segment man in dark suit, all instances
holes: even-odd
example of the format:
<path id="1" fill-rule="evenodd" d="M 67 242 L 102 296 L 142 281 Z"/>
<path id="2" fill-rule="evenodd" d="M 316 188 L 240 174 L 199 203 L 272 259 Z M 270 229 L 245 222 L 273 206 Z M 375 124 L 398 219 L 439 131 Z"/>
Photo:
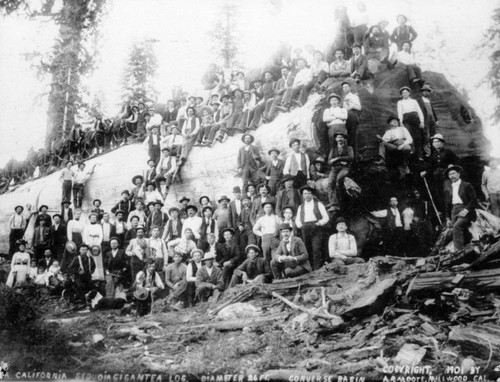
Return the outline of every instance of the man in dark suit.
<path id="1" fill-rule="evenodd" d="M 128 190 L 124 190 L 121 194 L 122 199 L 111 209 L 111 212 L 116 214 L 118 210 L 123 212 L 123 220 L 127 222 L 129 213 L 135 209 L 135 206 L 133 202 L 129 199 L 130 197 L 130 193 Z"/>
<path id="2" fill-rule="evenodd" d="M 428 84 L 424 84 L 421 89 L 421 97 L 417 98 L 417 101 L 423 113 L 424 117 L 424 150 L 427 156 L 430 154 L 430 138 L 436 134 L 436 129 L 438 118 L 436 113 L 429 98 L 429 96 L 432 90 Z"/>
<path id="3" fill-rule="evenodd" d="M 243 134 L 242 139 L 244 146 L 240 148 L 238 155 L 237 162 L 238 173 L 242 176 L 243 187 L 247 184 L 249 180 L 256 182 L 259 178 L 258 174 L 258 170 L 261 165 L 261 160 L 259 151 L 256 147 L 252 145 L 254 138 L 251 134 Z"/>
<path id="4" fill-rule="evenodd" d="M 102 253 L 104 255 L 109 251 L 110 247 L 110 239 L 117 236 L 116 227 L 114 224 L 110 223 L 110 218 L 109 213 L 105 212 L 104 211 L 103 216 L 101 223 L 103 234 L 103 239 L 101 243 Z"/>
<path id="5" fill-rule="evenodd" d="M 366 56 L 361 53 L 361 45 L 355 42 L 352 47 L 353 56 L 351 58 L 349 62 L 350 66 L 351 77 L 358 82 L 362 80 L 367 80 L 371 78 L 371 74 L 368 68 L 368 60 Z"/>
<path id="6" fill-rule="evenodd" d="M 284 97 L 286 91 L 293 86 L 294 77 L 288 67 L 283 67 L 281 70 L 282 77 L 275 83 L 274 97 L 267 100 L 266 105 L 266 109 L 264 113 L 265 123 L 269 122 L 273 120 L 276 115 L 276 111 L 278 107 L 281 103 Z"/>
<path id="7" fill-rule="evenodd" d="M 40 224 L 40 222 L 42 219 L 46 221 L 46 227 L 50 227 L 52 225 L 52 221 L 51 217 L 48 213 L 48 206 L 46 205 L 41 205 L 39 209 L 39 213 L 35 221 L 35 227 L 38 227 Z"/>
<path id="8" fill-rule="evenodd" d="M 270 195 L 270 187 L 263 183 L 258 187 L 259 196 L 254 199 L 252 205 L 251 216 L 250 218 L 253 225 L 254 225 L 258 218 L 264 215 L 263 205 L 261 204 L 271 202 L 275 207 L 276 203 L 276 198 Z M 273 210 L 274 213 L 274 207 Z"/>
<path id="9" fill-rule="evenodd" d="M 43 217 L 39 221 L 39 226 L 34 229 L 33 243 L 34 253 L 34 257 L 37 261 L 41 259 L 45 250 L 50 248 L 50 228 L 46 224 L 47 220 Z"/>
<path id="10" fill-rule="evenodd" d="M 112 280 L 113 288 L 116 283 L 121 282 L 127 280 L 126 274 L 127 268 L 127 256 L 123 249 L 119 249 L 120 243 L 118 238 L 112 237 L 110 240 L 110 250 L 105 253 L 104 262 L 104 269 L 107 281 L 108 283 L 108 278 Z"/>
<path id="11" fill-rule="evenodd" d="M 55 256 L 55 258 L 60 264 L 64 253 L 65 246 L 67 239 L 67 231 L 66 226 L 62 224 L 61 220 L 61 215 L 56 213 L 53 217 L 53 224 L 50 228 L 50 247 L 52 252 Z"/>
<path id="12" fill-rule="evenodd" d="M 227 228 L 222 231 L 222 234 L 225 242 L 216 244 L 216 261 L 222 269 L 222 273 L 224 282 L 225 289 L 228 287 L 234 270 L 241 262 L 241 256 L 240 249 L 238 245 L 234 239 L 234 229 L 230 228 Z"/>
<path id="13" fill-rule="evenodd" d="M 80 248 L 80 252 L 78 256 L 74 258 L 72 262 L 69 266 L 69 272 L 74 274 L 77 291 L 77 298 L 85 300 L 85 294 L 89 292 L 93 288 L 92 283 L 92 275 L 96 268 L 96 264 L 93 258 L 89 255 L 88 251 L 88 247 L 86 244 L 82 244 Z"/>
<path id="14" fill-rule="evenodd" d="M 69 207 L 71 203 L 69 200 L 64 200 L 61 204 L 61 220 L 66 224 L 69 222 L 67 221 L 73 220 L 73 211 L 71 207 Z"/>
<path id="15" fill-rule="evenodd" d="M 154 209 L 149 215 L 146 221 L 146 228 L 150 234 L 152 227 L 157 226 L 160 230 L 160 235 L 163 234 L 163 230 L 168 221 L 168 215 L 161 210 L 164 205 L 161 200 L 156 200 L 154 203 Z"/>
<path id="16" fill-rule="evenodd" d="M 312 268 L 309 262 L 309 256 L 305 244 L 300 238 L 291 236 L 292 232 L 292 227 L 287 224 L 281 224 L 279 227 L 279 231 L 281 232 L 282 238 L 278 248 L 274 254 L 270 264 L 273 274 L 276 279 L 291 278 L 305 274 L 312 271 Z"/>
<path id="17" fill-rule="evenodd" d="M 281 214 L 283 207 L 288 206 L 293 206 L 295 212 L 301 203 L 301 199 L 299 191 L 293 187 L 294 177 L 290 174 L 288 174 L 283 177 L 282 182 L 284 184 L 284 188 L 279 191 L 276 196 L 276 210 L 277 214 Z"/>
<path id="18" fill-rule="evenodd" d="M 240 283 L 246 284 L 249 283 L 265 283 L 270 281 L 271 277 L 271 271 L 269 265 L 263 257 L 258 257 L 260 250 L 258 246 L 250 244 L 246 247 L 245 251 L 247 255 L 247 259 L 234 270 L 230 285 L 231 288 Z"/>
<path id="19" fill-rule="evenodd" d="M 262 169 L 263 174 L 264 172 L 266 182 L 270 189 L 270 194 L 275 196 L 280 182 L 283 176 L 283 171 L 285 162 L 277 157 L 281 152 L 275 148 L 271 148 L 268 152 L 271 158 Z"/>
<path id="20" fill-rule="evenodd" d="M 398 207 L 398 199 L 395 197 L 391 197 L 389 201 L 389 205 L 387 209 L 387 213 L 382 225 L 383 228 L 384 244 L 386 250 L 389 255 L 402 256 L 404 251 L 403 240 L 404 237 L 403 220 L 401 212 Z"/>
<path id="21" fill-rule="evenodd" d="M 236 230 L 238 225 L 238 220 L 241 213 L 242 203 L 241 199 L 242 195 L 241 188 L 238 186 L 234 186 L 233 191 L 234 198 L 228 205 L 228 228 L 232 228 Z"/>
<path id="22" fill-rule="evenodd" d="M 461 176 L 463 172 L 462 167 L 454 165 L 448 168 L 445 172 L 445 177 L 450 178 L 451 184 L 445 191 L 445 205 L 446 225 L 453 228 L 453 240 L 455 252 L 464 248 L 464 232 L 472 221 L 476 221 L 476 214 L 475 209 L 477 205 L 477 197 L 473 187 L 470 183 L 461 180 Z"/>

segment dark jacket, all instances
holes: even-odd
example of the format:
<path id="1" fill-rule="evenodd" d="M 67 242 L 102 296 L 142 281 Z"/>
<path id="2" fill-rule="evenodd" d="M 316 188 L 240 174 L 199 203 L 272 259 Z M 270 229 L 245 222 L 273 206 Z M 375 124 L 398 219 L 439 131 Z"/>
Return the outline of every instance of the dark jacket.
<path id="1" fill-rule="evenodd" d="M 282 209 L 286 206 L 294 206 L 294 212 L 296 213 L 298 208 L 302 202 L 300 194 L 298 190 L 292 187 L 293 197 L 293 201 L 289 198 L 288 194 L 288 190 L 285 188 L 277 192 L 276 199 L 276 214 L 281 217 L 282 213 Z"/>
<path id="2" fill-rule="evenodd" d="M 83 266 L 84 274 L 85 276 L 90 277 L 94 272 L 96 268 L 96 264 L 92 256 L 88 255 L 84 256 L 79 255 L 74 258 L 69 267 L 69 271 L 74 274 L 79 274 L 80 270 L 82 270 L 82 266 Z M 89 267 L 89 260 L 90 262 L 90 270 Z M 81 260 L 81 265 L 80 262 L 80 258 Z"/>
<path id="3" fill-rule="evenodd" d="M 196 286 L 199 287 L 203 283 L 207 283 L 216 285 L 221 292 L 224 288 L 224 284 L 222 272 L 218 267 L 213 266 L 213 270 L 211 275 L 209 276 L 205 266 L 198 269 L 196 276 Z"/>
<path id="4" fill-rule="evenodd" d="M 229 213 L 228 222 L 228 227 L 231 228 L 237 229 L 239 216 L 237 213 L 236 206 L 236 202 L 239 202 L 241 206 L 240 213 L 243 208 L 243 206 L 241 200 L 237 200 L 235 199 L 230 202 L 228 206 Z"/>
<path id="5" fill-rule="evenodd" d="M 249 168 L 255 170 L 259 168 L 261 160 L 259 151 L 256 146 L 251 145 L 248 151 L 248 157 L 247 155 L 247 151 L 245 150 L 245 146 L 241 147 L 238 154 L 237 163 L 237 168 Z"/>
<path id="6" fill-rule="evenodd" d="M 34 229 L 33 243 L 33 247 L 49 247 L 50 243 L 50 228 L 46 226 L 41 230 L 39 226 Z"/>
<path id="7" fill-rule="evenodd" d="M 461 183 L 458 190 L 458 194 L 463 203 L 465 207 L 469 212 L 467 217 L 473 221 L 477 220 L 476 219 L 476 214 L 475 209 L 477 205 L 477 197 L 473 187 L 470 183 L 461 180 Z M 451 183 L 445 191 L 445 212 L 446 218 L 451 219 L 452 201 L 452 186 Z"/>
<path id="8" fill-rule="evenodd" d="M 286 243 L 282 240 L 273 256 L 273 260 L 278 261 L 279 256 L 283 256 L 287 255 L 293 256 L 297 258 L 297 265 L 301 265 L 310 272 L 313 270 L 309 262 L 309 256 L 306 247 L 304 243 L 300 238 L 296 237 L 290 237 L 290 254 L 286 249 Z"/>
<path id="9" fill-rule="evenodd" d="M 422 96 L 421 96 L 416 99 L 423 113 L 425 121 L 429 120 L 428 119 L 428 114 L 426 106 Z M 437 122 L 438 120 L 437 115 L 435 111 L 431 101 L 430 104 L 433 116 L 434 121 Z"/>
<path id="10" fill-rule="evenodd" d="M 63 207 L 61 210 L 61 220 L 62 220 L 67 223 L 68 221 L 73 220 L 73 211 L 71 207 L 68 208 L 67 216 L 65 216 L 65 211 Z"/>
<path id="11" fill-rule="evenodd" d="M 261 196 L 257 196 L 252 203 L 251 212 L 251 221 L 253 225 L 254 225 L 258 218 L 264 215 L 264 212 L 262 207 Z M 271 202 L 276 206 L 276 198 L 273 196 L 267 195 L 266 200 Z M 273 212 L 274 210 L 276 208 L 273 208 Z"/>
<path id="12" fill-rule="evenodd" d="M 224 262 L 229 261 L 233 262 L 233 266 L 237 266 L 241 261 L 241 256 L 240 249 L 235 240 L 234 239 L 229 247 L 224 243 L 216 243 L 216 262 L 222 266 Z"/>
<path id="13" fill-rule="evenodd" d="M 65 245 L 65 244 L 67 240 L 67 228 L 64 224 L 59 224 L 57 231 L 55 225 L 50 226 L 50 245 L 53 246 Z"/>
<path id="14" fill-rule="evenodd" d="M 110 272 L 110 273 L 122 271 L 127 265 L 127 256 L 124 250 L 119 249 L 115 257 L 112 256 L 112 252 L 111 250 L 106 253 L 104 259 L 104 269 Z"/>
<path id="15" fill-rule="evenodd" d="M 356 72 L 360 79 L 367 79 L 371 77 L 371 74 L 368 69 L 368 60 L 366 56 L 361 54 L 357 57 L 352 56 L 349 62 L 351 75 L 355 72 Z"/>
<path id="16" fill-rule="evenodd" d="M 271 271 L 268 262 L 266 262 L 264 258 L 256 257 L 252 262 L 248 259 L 244 261 L 241 265 L 238 266 L 234 273 L 234 274 L 238 274 L 241 272 L 245 272 L 250 280 L 251 280 L 260 275 L 271 276 Z"/>

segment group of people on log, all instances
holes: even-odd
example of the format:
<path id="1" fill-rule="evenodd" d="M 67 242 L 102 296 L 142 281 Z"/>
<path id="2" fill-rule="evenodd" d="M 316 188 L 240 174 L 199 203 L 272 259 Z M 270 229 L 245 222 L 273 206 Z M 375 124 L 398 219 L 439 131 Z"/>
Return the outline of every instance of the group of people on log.
<path id="1" fill-rule="evenodd" d="M 387 119 L 387 130 L 379 139 L 381 156 L 389 168 L 397 169 L 400 180 L 415 172 L 430 181 L 430 196 L 440 219 L 453 229 L 454 250 L 461 250 L 465 245 L 464 232 L 475 217 L 477 199 L 474 187 L 463 179 L 464 171 L 456 154 L 445 146 L 445 138 L 438 131 L 438 118 L 432 105 L 432 88 L 422 80 L 421 72 L 411 56 L 411 44 L 417 35 L 403 14 L 397 17 L 399 25 L 390 36 L 385 30 L 386 21 L 366 29 L 362 6 L 350 30 L 353 34 L 352 57 L 345 61 L 345 46 L 333 50 L 334 61 L 328 63 L 320 51 L 313 51 L 311 62 L 299 51 L 279 69 L 280 77 L 272 69 L 250 84 L 241 71 L 227 84 L 212 64 L 203 78 L 205 97 L 184 95 L 169 102 L 159 124 L 150 123 L 152 115 L 143 105 L 129 105 L 118 123 L 131 136 L 141 138 L 149 156 L 144 173 L 133 176 L 131 189 L 124 189 L 111 211 L 104 211 L 96 198 L 86 217 L 82 210 L 85 186 L 93 171 L 80 161 L 75 171 L 71 159 L 61 171 L 62 199 L 60 212 L 50 215 L 45 204 L 35 212 L 18 205 L 10 221 L 10 240 L 11 272 L 6 285 L 14 287 L 30 281 L 59 293 L 62 289 L 73 290 L 76 299 L 85 300 L 99 292 L 110 305 L 123 305 L 130 298 L 136 301 L 139 314 L 149 313 L 153 300 L 160 299 L 174 309 L 190 306 L 200 301 L 217 300 L 223 291 L 238 284 L 265 283 L 284 278 L 297 277 L 318 269 L 330 261 L 340 268 L 365 261 L 359 254 L 356 238 L 348 228 L 342 184 L 359 158 L 358 141 L 359 116 L 364 111 L 357 91 L 374 75 L 378 64 L 406 65 L 409 85 L 398 89 L 402 97 L 393 108 L 398 111 Z M 234 186 L 231 198 L 223 194 L 216 202 L 203 194 L 195 202 L 184 196 L 176 207 L 163 208 L 170 187 L 180 176 L 180 171 L 193 145 L 211 146 L 234 134 L 241 134 L 242 144 L 235 163 L 243 183 Z M 327 155 L 310 157 L 297 138 L 289 142 L 290 152 L 284 153 L 276 148 L 269 149 L 266 159 L 255 145 L 251 131 L 273 120 L 279 112 L 285 113 L 304 104 L 311 92 L 318 92 L 328 104 L 320 110 L 316 129 L 322 145 L 316 150 Z M 395 195 L 387 195 L 388 207 L 376 217 L 382 218 L 385 253 L 398 255 L 404 252 L 406 218 Z M 500 216 L 500 169 L 496 164 L 483 175 L 483 190 L 495 215 Z M 419 221 L 430 221 L 429 202 L 416 190 L 414 194 L 413 214 L 408 224 L 413 230 Z M 315 183 L 327 178 L 328 201 L 319 200 Z M 30 219 L 35 219 L 30 254 L 26 249 L 26 229 Z M 392 41 L 397 48 L 396 60 L 391 60 L 389 46 Z"/>

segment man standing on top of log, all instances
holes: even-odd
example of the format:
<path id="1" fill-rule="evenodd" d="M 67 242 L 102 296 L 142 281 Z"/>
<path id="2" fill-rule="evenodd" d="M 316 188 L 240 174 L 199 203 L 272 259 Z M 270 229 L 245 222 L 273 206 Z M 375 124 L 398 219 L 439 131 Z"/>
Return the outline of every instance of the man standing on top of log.
<path id="1" fill-rule="evenodd" d="M 347 110 L 347 114 L 346 126 L 348 137 L 348 145 L 353 147 L 354 153 L 354 158 L 357 162 L 359 149 L 358 144 L 358 137 L 359 115 L 362 109 L 361 103 L 358 94 L 354 94 L 351 90 L 351 84 L 347 81 L 342 82 L 343 98 L 343 108 Z"/>
<path id="2" fill-rule="evenodd" d="M 368 60 L 366 56 L 361 53 L 361 45 L 358 43 L 354 43 L 352 47 L 353 56 L 351 58 L 349 62 L 350 68 L 350 73 L 352 78 L 358 83 L 363 80 L 371 79 L 372 75 L 368 68 Z"/>
<path id="3" fill-rule="evenodd" d="M 350 77 L 350 63 L 344 59 L 344 53 L 342 49 L 338 49 L 334 51 L 335 59 L 329 66 L 329 76 L 321 85 L 320 89 L 327 92 L 335 90 L 339 83 Z"/>
<path id="4" fill-rule="evenodd" d="M 341 97 L 334 93 L 333 93 L 328 96 L 328 103 L 332 106 L 324 110 L 323 117 L 323 122 L 327 123 L 328 127 L 328 134 L 330 147 L 333 147 L 335 144 L 335 134 L 342 134 L 347 135 L 346 125 L 346 121 L 348 117 L 348 113 L 346 109 L 342 108 L 341 101 Z"/>
<path id="5" fill-rule="evenodd" d="M 413 27 L 406 25 L 407 21 L 407 17 L 401 14 L 397 16 L 397 21 L 399 24 L 394 30 L 390 37 L 392 42 L 396 43 L 398 51 L 401 51 L 403 47 L 402 46 L 405 41 L 413 42 L 417 38 L 417 34 Z"/>
<path id="6" fill-rule="evenodd" d="M 419 104 L 424 116 L 424 149 L 425 155 L 429 156 L 431 151 L 430 144 L 430 138 L 436 134 L 436 128 L 438 120 L 437 115 L 435 111 L 429 98 L 429 96 L 432 90 L 429 84 L 424 84 L 421 89 L 421 97 L 417 98 L 417 101 Z"/>
<path id="7" fill-rule="evenodd" d="M 310 265 L 308 252 L 304 243 L 300 238 L 292 236 L 292 227 L 287 224 L 281 224 L 279 227 L 282 237 L 282 239 L 277 250 L 276 251 L 270 264 L 275 279 L 296 277 L 312 271 L 311 265 Z"/>
<path id="8" fill-rule="evenodd" d="M 300 189 L 304 201 L 298 208 L 296 219 L 296 224 L 297 228 L 301 229 L 302 237 L 308 252 L 310 261 L 314 270 L 318 269 L 323 265 L 322 252 L 323 227 L 329 222 L 329 216 L 324 205 L 318 200 L 313 198 L 314 188 L 307 186 L 305 186 Z"/>
<path id="9" fill-rule="evenodd" d="M 411 90 L 408 86 L 403 86 L 399 91 L 402 97 L 397 103 L 398 116 L 400 120 L 410 133 L 412 137 L 415 149 L 415 155 L 418 160 L 423 160 L 423 140 L 424 118 L 423 113 L 418 102 L 414 99 L 410 98 Z"/>
<path id="10" fill-rule="evenodd" d="M 255 182 L 259 179 L 258 170 L 261 165 L 261 159 L 259 151 L 256 146 L 251 145 L 253 144 L 255 138 L 250 134 L 243 134 L 242 139 L 244 146 L 240 148 L 238 155 L 237 162 L 238 172 L 242 177 L 243 188 L 247 184 L 250 179 Z"/>
<path id="11" fill-rule="evenodd" d="M 463 168 L 456 165 L 451 165 L 445 172 L 445 176 L 451 180 L 451 186 L 445 190 L 446 223 L 447 227 L 453 228 L 453 236 L 454 250 L 458 251 L 464 248 L 464 232 L 472 221 L 476 221 L 476 214 L 475 210 L 477 203 L 477 198 L 473 187 L 470 183 L 460 180 L 463 173 Z"/>

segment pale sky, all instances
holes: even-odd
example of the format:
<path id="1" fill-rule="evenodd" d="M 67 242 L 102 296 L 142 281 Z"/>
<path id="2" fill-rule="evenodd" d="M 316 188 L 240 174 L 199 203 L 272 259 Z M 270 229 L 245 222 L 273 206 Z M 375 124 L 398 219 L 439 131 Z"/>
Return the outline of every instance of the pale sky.
<path id="1" fill-rule="evenodd" d="M 109 0 L 112 4 L 102 32 L 100 65 L 92 77 L 84 80 L 91 94 L 102 92 L 105 96 L 107 105 L 106 116 L 114 116 L 118 110 L 121 91 L 121 78 L 129 49 L 134 41 L 152 38 L 158 41 L 155 45 L 160 66 L 157 83 L 161 102 L 166 101 L 173 86 L 180 85 L 192 92 L 199 90 L 201 76 L 214 57 L 206 34 L 216 22 L 223 0 Z M 500 130 L 488 121 L 494 102 L 486 86 L 477 87 L 489 68 L 485 53 L 475 49 L 491 21 L 492 10 L 500 5 L 500 0 L 366 0 L 371 24 L 387 18 L 390 32 L 396 26 L 395 19 L 399 13 L 406 14 L 419 35 L 414 45 L 414 50 L 423 68 L 443 72 L 452 83 L 467 90 L 471 98 L 471 105 L 481 117 L 489 138 L 500 142 Z M 43 146 L 46 126 L 47 97 L 41 94 L 49 92 L 48 81 L 40 82 L 22 55 L 34 51 L 48 51 L 58 30 L 51 22 L 26 20 L 21 17 L 10 16 L 0 20 L 0 107 L 2 111 L 0 121 L 0 167 L 12 157 L 23 159 L 30 147 L 38 148 Z M 311 45 L 323 50 L 334 37 L 333 10 L 343 2 L 331 0 L 231 0 L 240 6 L 239 30 L 242 37 L 241 47 L 243 60 L 247 69 L 263 65 L 281 41 L 287 41 L 293 46 Z M 438 46 L 439 41 L 432 36 L 438 25 L 446 41 L 446 51 L 441 58 L 432 61 L 418 53 L 426 47 Z M 355 5 L 355 1 L 346 2 L 347 9 Z M 491 154 L 500 157 L 500 145 L 496 145 L 498 151 Z"/>

